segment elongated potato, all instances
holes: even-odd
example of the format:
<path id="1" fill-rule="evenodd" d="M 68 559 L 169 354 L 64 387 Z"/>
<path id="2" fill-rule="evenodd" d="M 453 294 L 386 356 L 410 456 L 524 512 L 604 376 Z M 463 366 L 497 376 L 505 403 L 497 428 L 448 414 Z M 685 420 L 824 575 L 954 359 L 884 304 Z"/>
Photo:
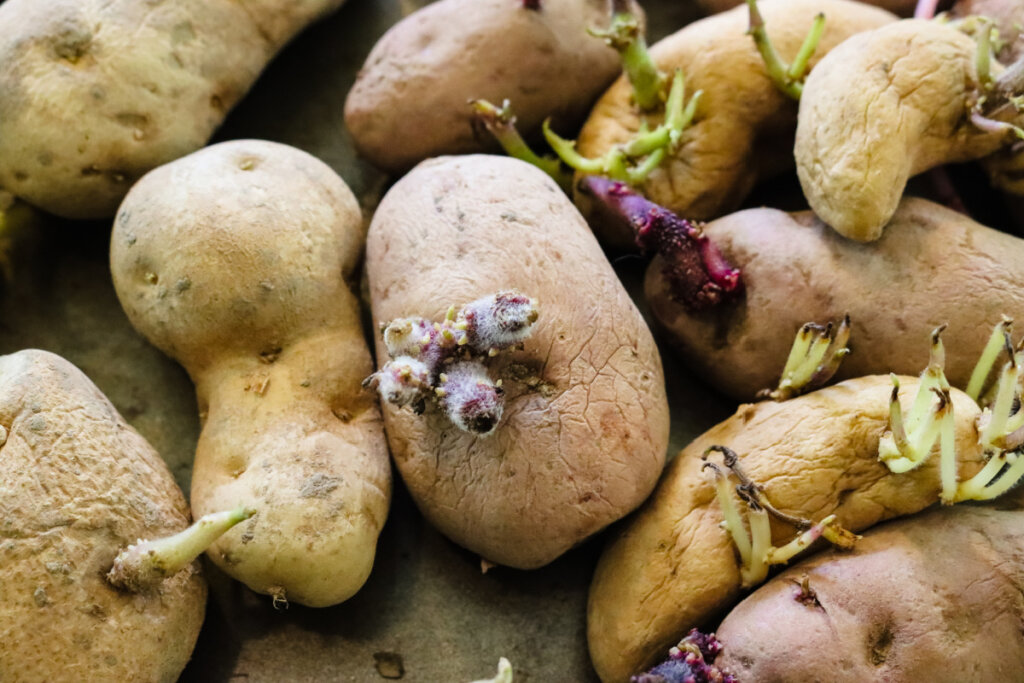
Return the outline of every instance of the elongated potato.
<path id="1" fill-rule="evenodd" d="M 947 376 L 953 385 L 964 387 L 987 339 L 986 333 L 1004 314 L 1024 322 L 1024 295 L 1019 276 L 1024 270 L 1024 240 L 990 229 L 938 204 L 910 197 L 903 201 L 881 240 L 866 246 L 841 237 L 807 212 L 789 214 L 768 208 L 742 211 L 707 224 L 706 232 L 732 264 L 741 269 L 746 294 L 739 302 L 692 314 L 673 301 L 657 258 L 647 272 L 646 293 L 655 317 L 667 328 L 675 347 L 699 373 L 720 390 L 743 401 L 754 397 L 758 390 L 775 385 L 796 331 L 805 321 L 838 321 L 847 312 L 852 318 L 852 354 L 843 361 L 840 378 L 890 372 L 913 374 L 920 371 L 927 358 L 926 339 L 933 328 L 946 322 Z"/>
<path id="2" fill-rule="evenodd" d="M 373 396 L 359 387 L 372 368 L 352 287 L 364 237 L 358 204 L 342 180 L 323 163 L 293 147 L 262 141 L 240 141 L 218 144 L 151 172 L 132 189 L 119 211 L 111 239 L 111 265 L 118 296 L 136 330 L 185 366 L 195 382 L 202 424 L 193 473 L 192 502 L 196 515 L 245 505 L 259 513 L 221 538 L 208 553 L 216 564 L 257 591 L 311 606 L 326 606 L 347 599 L 362 586 L 372 567 L 378 533 L 386 518 L 390 493 L 390 470 L 379 411 Z"/>
<path id="3" fill-rule="evenodd" d="M 46 211 L 72 218 L 110 218 L 134 181 L 151 169 L 200 148 L 278 50 L 306 25 L 339 6 L 343 0 L 208 2 L 201 0 L 43 0 L 8 0 L 0 5 L 0 186 Z"/>
<path id="4" fill-rule="evenodd" d="M 951 510 L 937 510 L 870 530 L 851 553 L 828 552 L 797 565 L 769 582 L 735 607 L 716 631 L 724 646 L 718 664 L 744 682 L 813 681 L 844 683 L 883 680 L 893 683 L 960 683 L 964 681 L 1018 681 L 1024 668 L 1024 642 L 1019 631 L 1024 614 L 1024 549 L 1020 532 L 1024 519 L 1024 511 L 961 507 Z"/>
<path id="5" fill-rule="evenodd" d="M 743 470 L 760 485 L 771 504 L 786 513 L 816 521 L 835 513 L 843 527 L 856 532 L 887 519 L 917 512 L 939 501 L 939 458 L 935 454 L 921 468 L 895 476 L 878 458 L 879 439 L 887 424 L 892 386 L 887 375 L 857 378 L 782 403 L 766 402 L 741 406 L 735 415 L 706 432 L 683 450 L 670 465 L 653 496 L 605 550 L 595 572 L 588 604 L 588 642 L 593 663 L 604 683 L 620 683 L 654 663 L 692 627 L 708 626 L 741 596 L 741 577 L 735 549 L 728 532 L 719 527 L 723 518 L 713 485 L 701 471 L 701 455 L 710 445 L 725 445 L 738 452 Z M 980 409 L 969 397 L 955 389 L 952 394 L 956 424 L 956 443 L 962 477 L 975 474 L 983 457 L 975 424 Z M 773 542 L 786 541 L 796 533 L 794 527 L 772 520 Z M 901 378 L 901 402 L 907 407 L 917 389 L 917 379 Z"/>
<path id="6" fill-rule="evenodd" d="M 398 468 L 423 514 L 451 539 L 494 563 L 521 568 L 540 567 L 637 506 L 650 492 L 663 466 L 668 433 L 668 415 L 660 357 L 647 327 L 579 214 L 554 182 L 535 167 L 510 158 L 479 155 L 426 161 L 392 187 L 376 212 L 368 234 L 367 265 L 374 320 L 380 322 L 414 315 L 441 321 L 449 305 L 467 303 L 499 290 L 514 288 L 536 300 L 540 314 L 522 351 L 505 352 L 492 360 L 491 372 L 504 381 L 505 414 L 493 435 L 483 438 L 457 430 L 432 402 L 422 415 L 388 404 L 384 411 L 389 443 Z M 378 364 L 388 357 L 382 341 L 378 341 Z"/>
<path id="7" fill-rule="evenodd" d="M 906 20 L 852 37 L 823 58 L 807 79 L 800 105 L 794 150 L 800 182 L 810 207 L 823 221 L 848 238 L 863 241 L 876 241 L 892 218 L 910 177 L 941 164 L 978 159 L 1014 142 L 1011 130 L 988 131 L 973 125 L 970 115 L 973 101 L 987 92 L 977 74 L 977 42 L 957 29 L 927 20 Z M 994 61 L 991 70 L 994 77 L 1003 69 Z"/>
<path id="8" fill-rule="evenodd" d="M 103 394 L 74 365 L 49 352 L 31 350 L 0 357 L 0 641 L 0 681 L 176 681 L 189 658 L 203 620 L 207 590 L 197 563 L 160 583 L 159 589 L 132 594 L 116 589 L 104 579 L 120 550 L 139 539 L 176 533 L 189 525 L 189 510 L 167 467 L 150 445 L 124 421 Z"/>
<path id="9" fill-rule="evenodd" d="M 600 39 L 590 36 L 586 29 L 607 27 L 611 18 L 611 3 L 607 0 L 442 0 L 417 11 L 390 29 L 373 48 L 345 102 L 345 121 L 358 150 L 375 165 L 390 171 L 404 171 L 426 158 L 440 155 L 486 151 L 497 147 L 490 134 L 476 126 L 469 100 L 486 99 L 500 106 L 504 99 L 511 99 L 520 131 L 529 136 L 537 133 L 544 118 L 553 117 L 556 126 L 577 125 L 600 92 L 620 73 L 619 55 Z M 642 10 L 630 1 L 631 10 L 642 17 Z"/>
<path id="10" fill-rule="evenodd" d="M 694 123 L 683 134 L 677 151 L 668 155 L 659 168 L 652 172 L 639 189 L 647 198 L 689 219 L 711 219 L 735 208 L 758 181 L 792 167 L 792 137 L 796 124 L 797 104 L 782 93 L 768 77 L 762 57 L 748 34 L 748 9 L 744 6 L 692 23 L 651 47 L 651 57 L 664 72 L 683 69 L 688 94 L 703 90 Z M 850 0 L 765 0 L 759 3 L 770 38 L 783 59 L 792 61 L 819 11 L 826 13 L 826 26 L 811 65 L 849 36 L 897 20 L 893 14 Z M 623 144 L 636 134 L 643 119 L 631 102 L 632 88 L 623 76 L 598 101 L 579 135 L 578 148 L 585 157 L 600 157 L 616 144 Z M 633 246 L 633 236 L 623 229 L 604 224 L 594 226 L 602 240 L 616 246 Z"/>

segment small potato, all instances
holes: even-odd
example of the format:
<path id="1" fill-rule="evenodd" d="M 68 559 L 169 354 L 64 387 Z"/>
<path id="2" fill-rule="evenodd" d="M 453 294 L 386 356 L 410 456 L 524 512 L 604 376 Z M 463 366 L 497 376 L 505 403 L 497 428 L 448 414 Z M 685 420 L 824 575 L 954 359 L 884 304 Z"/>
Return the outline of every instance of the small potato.
<path id="1" fill-rule="evenodd" d="M 189 510 L 167 467 L 150 445 L 124 421 L 103 394 L 74 365 L 48 352 L 31 350 L 0 357 L 0 536 L 0 681 L 91 681 L 174 682 L 187 663 L 202 624 L 207 593 L 198 562 L 162 582 L 157 589 L 133 594 L 116 589 L 104 579 L 120 550 L 139 539 L 173 534 L 188 527 Z"/>
<path id="2" fill-rule="evenodd" d="M 278 50 L 305 26 L 339 6 L 343 0 L 247 0 L 243 2 L 208 2 L 201 0 L 8 0 L 0 5 L 0 186 L 46 211 L 70 218 L 105 218 L 113 216 L 121 199 L 136 180 L 151 169 L 200 148 Z"/>
<path id="3" fill-rule="evenodd" d="M 439 322 L 450 305 L 461 305 L 511 287 L 535 299 L 539 315 L 522 350 L 502 352 L 489 366 L 494 377 L 503 379 L 505 412 L 493 435 L 484 437 L 458 431 L 431 401 L 421 415 L 387 403 L 384 412 L 388 439 L 396 464 L 423 514 L 449 538 L 496 564 L 527 569 L 547 564 L 576 544 L 632 510 L 650 493 L 663 466 L 668 435 L 668 413 L 660 357 L 649 330 L 578 212 L 550 178 L 530 164 L 504 157 L 478 155 L 425 161 L 391 188 L 376 212 L 368 234 L 367 267 L 374 320 L 380 323 L 416 315 Z M 388 358 L 382 338 L 377 345 L 379 365 Z"/>
<path id="4" fill-rule="evenodd" d="M 746 292 L 741 300 L 699 313 L 689 312 L 673 300 L 659 258 L 648 269 L 645 290 L 654 315 L 667 329 L 675 349 L 716 388 L 743 401 L 776 383 L 796 331 L 807 321 L 837 321 L 848 313 L 852 319 L 851 355 L 844 360 L 838 376 L 849 377 L 890 372 L 912 374 L 920 371 L 928 355 L 925 341 L 932 329 L 946 322 L 949 326 L 943 337 L 947 348 L 946 374 L 954 386 L 965 386 L 985 343 L 987 332 L 1004 314 L 1024 322 L 1024 295 L 1019 276 L 1024 270 L 1024 240 L 988 228 L 926 199 L 907 198 L 902 202 L 883 238 L 867 246 L 840 237 L 808 212 L 789 214 L 771 209 L 751 209 L 710 222 L 704 231 L 741 272 Z"/>
<path id="5" fill-rule="evenodd" d="M 1024 617 L 1024 547 L 1020 535 L 1024 514 L 1017 506 L 1011 510 L 960 507 L 950 510 L 937 510 L 888 524 L 866 534 L 851 553 L 828 552 L 793 567 L 766 584 L 734 608 L 716 631 L 724 649 L 716 663 L 742 681 L 849 683 L 882 680 L 892 683 L 949 683 L 1020 680 L 1024 667 L 1024 644 L 1019 627 Z"/>
<path id="6" fill-rule="evenodd" d="M 788 401 L 742 405 L 737 413 L 699 437 L 672 461 L 653 496 L 611 542 L 599 561 L 590 591 L 588 607 L 588 644 L 594 665 L 604 683 L 624 683 L 634 674 L 652 665 L 692 627 L 705 627 L 727 610 L 741 595 L 740 567 L 730 535 L 720 527 L 723 517 L 713 485 L 703 472 L 701 456 L 710 445 L 726 445 L 737 452 L 746 475 L 763 487 L 766 498 L 784 513 L 816 521 L 834 513 L 843 527 L 856 533 L 887 519 L 917 512 L 937 502 L 940 494 L 939 458 L 934 456 L 917 469 L 895 476 L 879 459 L 879 440 L 887 424 L 892 386 L 888 375 L 857 378 Z M 975 422 L 981 410 L 966 394 L 953 390 L 955 437 L 961 476 L 972 476 L 984 459 Z M 772 520 L 772 542 L 786 541 L 797 533 L 793 526 Z M 905 410 L 917 390 L 917 379 L 901 378 L 901 401 Z"/>
<path id="7" fill-rule="evenodd" d="M 688 92 L 704 91 L 693 124 L 683 133 L 678 151 L 669 155 L 639 188 L 647 198 L 691 220 L 711 219 L 735 208 L 758 181 L 792 167 L 792 138 L 798 107 L 768 78 L 763 60 L 748 32 L 748 8 L 739 6 L 731 11 L 692 23 L 651 47 L 651 57 L 666 74 L 682 68 Z M 792 61 L 819 11 L 826 14 L 826 26 L 811 64 L 851 35 L 897 20 L 893 14 L 850 0 L 766 0 L 759 3 L 768 34 L 783 60 Z M 599 99 L 580 134 L 577 147 L 585 157 L 600 157 L 615 145 L 625 143 L 637 133 L 643 119 L 631 102 L 632 88 L 623 76 Z M 633 234 L 619 226 L 596 224 L 602 241 L 622 249 L 633 246 Z"/>
<path id="8" fill-rule="evenodd" d="M 377 537 L 386 518 L 390 494 L 390 469 L 379 410 L 373 396 L 359 385 L 373 368 L 360 324 L 358 303 L 352 290 L 364 240 L 359 208 L 350 190 L 329 167 L 304 152 L 276 143 L 247 140 L 215 145 L 151 172 L 132 189 L 118 212 L 111 239 L 111 269 L 119 299 L 136 330 L 186 367 L 195 384 L 202 423 L 192 480 L 192 505 L 197 516 L 240 506 L 257 510 L 257 515 L 220 539 L 208 552 L 213 561 L 254 590 L 313 607 L 345 601 L 363 585 L 372 567 Z"/>
<path id="9" fill-rule="evenodd" d="M 1016 139 L 1007 130 L 987 131 L 972 124 L 970 116 L 973 100 L 985 92 L 976 69 L 976 41 L 954 28 L 927 20 L 906 20 L 852 37 L 823 58 L 807 79 L 801 100 L 794 150 L 800 182 L 809 205 L 822 220 L 844 236 L 859 241 L 877 240 L 897 209 L 909 177 L 939 165 L 983 158 Z M 996 76 L 1002 68 L 995 62 L 991 72 Z"/>
<path id="10" fill-rule="evenodd" d="M 512 101 L 520 131 L 527 136 L 538 134 L 542 121 L 550 115 L 557 127 L 577 125 L 601 91 L 620 73 L 619 55 L 602 40 L 588 35 L 588 28 L 606 28 L 611 18 L 609 1 L 605 0 L 440 0 L 416 12 L 390 29 L 373 48 L 345 102 L 345 122 L 359 151 L 375 165 L 392 172 L 405 171 L 423 159 L 444 154 L 479 152 L 497 148 L 490 134 L 476 126 L 469 100 L 486 99 L 500 106 L 504 98 Z M 642 10 L 631 0 L 625 4 L 642 18 Z"/>

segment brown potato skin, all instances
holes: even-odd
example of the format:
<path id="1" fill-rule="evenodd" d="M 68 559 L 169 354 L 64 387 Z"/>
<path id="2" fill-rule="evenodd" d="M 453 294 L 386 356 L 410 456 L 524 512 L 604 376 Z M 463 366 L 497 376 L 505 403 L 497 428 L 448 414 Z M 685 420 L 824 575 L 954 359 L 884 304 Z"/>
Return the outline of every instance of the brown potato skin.
<path id="1" fill-rule="evenodd" d="M 711 219 L 736 208 L 757 182 L 792 167 L 792 137 L 796 122 L 797 104 L 777 89 L 766 73 L 763 60 L 747 33 L 748 14 L 745 6 L 692 23 L 651 47 L 651 56 L 665 73 L 682 68 L 688 93 L 704 90 L 693 125 L 684 132 L 677 152 L 669 155 L 638 189 L 645 197 L 691 220 Z M 811 66 L 824 54 L 851 35 L 897 20 L 893 14 L 850 0 L 763 0 L 759 4 L 771 40 L 784 60 L 789 61 L 796 55 L 817 13 L 824 11 L 829 18 Z M 621 76 L 597 102 L 580 134 L 577 147 L 584 156 L 596 157 L 635 135 L 642 121 L 631 102 L 632 90 L 627 80 Z M 594 228 L 602 242 L 620 249 L 634 246 L 634 237 L 622 224 L 595 223 Z"/>
<path id="2" fill-rule="evenodd" d="M 673 347 L 714 387 L 739 400 L 751 400 L 759 390 L 776 385 L 797 329 L 807 321 L 838 321 L 847 312 L 852 318 L 851 353 L 839 368 L 839 378 L 891 372 L 916 376 L 926 366 L 929 333 L 945 322 L 946 374 L 953 386 L 965 386 L 991 330 L 1003 314 L 1024 321 L 1024 293 L 1019 284 L 1024 267 L 1024 241 L 981 225 L 956 212 L 924 199 L 905 198 L 881 240 L 866 246 L 841 237 L 807 212 L 790 214 L 772 209 L 750 209 L 708 223 L 705 231 L 743 273 L 745 295 L 739 302 L 701 313 L 690 313 L 673 301 L 661 272 L 662 262 L 656 258 L 648 269 L 645 290 L 655 318 L 667 329 Z"/>
<path id="3" fill-rule="evenodd" d="M 918 0 L 864 0 L 865 3 L 877 6 L 902 17 L 908 17 L 913 15 Z M 697 0 L 697 4 L 708 14 L 712 14 L 726 11 L 744 3 L 744 0 Z"/>
<path id="4" fill-rule="evenodd" d="M 725 445 L 738 452 L 743 470 L 764 489 L 770 502 L 784 512 L 816 521 L 834 513 L 844 527 L 856 533 L 884 520 L 917 512 L 938 501 L 940 489 L 938 448 L 924 465 L 906 474 L 894 475 L 877 459 L 878 441 L 887 426 L 892 385 L 887 375 L 856 378 L 782 403 L 770 402 L 741 405 L 737 413 L 693 441 L 671 463 L 653 495 L 605 549 L 595 572 L 588 603 L 588 642 L 593 664 L 604 683 L 621 683 L 655 663 L 693 627 L 707 627 L 742 595 L 738 558 L 729 534 L 719 526 L 722 516 L 712 482 L 702 471 L 701 455 L 710 445 Z M 953 390 L 958 460 L 962 477 L 976 473 L 983 457 L 974 423 L 980 411 L 967 395 Z M 901 379 L 901 404 L 908 410 L 916 391 L 917 380 L 906 376 Z M 796 534 L 793 527 L 772 520 L 774 542 L 786 542 Z"/>
<path id="5" fill-rule="evenodd" d="M 502 353 L 490 363 L 491 377 L 504 379 L 505 413 L 494 435 L 482 438 L 458 431 L 430 401 L 423 415 L 385 404 L 384 411 L 388 439 L 396 464 L 422 513 L 450 539 L 497 564 L 526 569 L 542 566 L 639 505 L 652 489 L 664 465 L 669 423 L 660 356 L 647 327 L 577 210 L 548 176 L 529 164 L 505 157 L 479 155 L 426 161 L 397 183 L 382 200 L 368 231 L 367 268 L 375 323 L 413 315 L 440 321 L 450 304 L 460 305 L 499 290 L 514 288 L 538 300 L 539 318 L 523 350 Z M 378 338 L 377 363 L 387 361 L 387 352 Z M 538 379 L 532 390 L 524 377 Z"/>
<path id="6" fill-rule="evenodd" d="M 195 383 L 202 425 L 193 473 L 191 500 L 196 516 L 241 505 L 256 509 L 258 514 L 221 537 L 207 554 L 229 574 L 257 591 L 310 606 L 326 606 L 346 600 L 363 585 L 372 567 L 377 536 L 386 518 L 390 495 L 390 469 L 379 410 L 374 396 L 359 384 L 374 369 L 359 321 L 359 306 L 353 290 L 364 238 L 359 208 L 350 190 L 330 168 L 305 152 L 277 143 L 245 140 L 216 145 L 150 172 L 130 191 L 118 213 L 111 239 L 111 266 L 118 297 L 135 328 L 186 368 Z"/>
<path id="7" fill-rule="evenodd" d="M 8 0 L 0 5 L 0 186 L 46 211 L 70 218 L 110 218 L 133 183 L 147 171 L 202 147 L 233 105 L 241 98 L 276 52 L 305 26 L 341 5 L 343 0 L 248 0 L 244 3 L 200 0 Z"/>
<path id="8" fill-rule="evenodd" d="M 377 166 L 391 172 L 404 172 L 426 157 L 497 150 L 491 134 L 475 123 L 469 100 L 487 99 L 499 107 L 504 99 L 510 99 L 520 132 L 529 138 L 537 134 L 544 119 L 550 116 L 558 130 L 582 121 L 593 101 L 620 73 L 619 55 L 599 39 L 588 35 L 587 28 L 607 26 L 611 18 L 609 0 L 541 0 L 539 11 L 524 8 L 522 0 L 443 0 L 422 8 L 391 28 L 372 49 L 345 102 L 345 123 L 359 152 Z M 640 6 L 631 1 L 632 12 L 643 16 Z"/>
<path id="9" fill-rule="evenodd" d="M 851 683 L 878 680 L 894 683 L 949 683 L 1020 680 L 1024 669 L 1024 645 L 1019 628 L 1024 616 L 1024 544 L 1020 543 L 1024 511 L 960 507 L 949 510 L 936 510 L 872 530 L 848 553 L 829 551 L 784 572 L 737 605 L 716 630 L 724 648 L 716 663 L 742 680 L 763 683 Z M 795 599 L 805 575 L 821 607 L 806 606 Z"/>
<path id="10" fill-rule="evenodd" d="M 853 37 L 824 57 L 807 79 L 800 105 L 794 151 L 799 179 L 810 207 L 823 221 L 848 238 L 860 241 L 878 240 L 901 200 L 908 178 L 938 165 L 982 158 L 1013 142 L 1004 134 L 985 132 L 969 123 L 969 103 L 980 87 L 975 66 L 976 42 L 957 29 L 928 20 L 906 20 Z M 999 63 L 993 63 L 993 76 L 1002 71 Z"/>
<path id="11" fill-rule="evenodd" d="M 0 441 L 0 645 L 0 681 L 89 682 L 93 681 L 174 682 L 186 665 L 203 622 L 207 589 L 197 561 L 149 591 L 133 594 L 117 590 L 104 579 L 119 551 L 138 540 L 173 535 L 189 525 L 188 506 L 161 457 L 122 417 L 90 380 L 70 362 L 45 351 L 28 350 L 0 357 L 0 423 L 7 437 Z"/>

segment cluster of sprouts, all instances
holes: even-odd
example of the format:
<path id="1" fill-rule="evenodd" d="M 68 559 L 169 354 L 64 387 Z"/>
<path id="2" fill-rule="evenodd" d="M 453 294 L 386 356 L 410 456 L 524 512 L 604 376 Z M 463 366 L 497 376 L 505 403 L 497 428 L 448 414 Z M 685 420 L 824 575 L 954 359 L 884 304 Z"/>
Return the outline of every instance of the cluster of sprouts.
<path id="1" fill-rule="evenodd" d="M 809 322 L 802 326 L 797 335 L 786 362 L 779 382 L 775 389 L 759 391 L 758 397 L 782 401 L 823 386 L 835 375 L 843 359 L 851 352 L 847 345 L 850 334 L 850 319 L 847 314 L 837 327 L 830 322 L 825 325 Z"/>
<path id="2" fill-rule="evenodd" d="M 804 81 L 809 70 L 809 62 L 817 48 L 824 31 L 825 23 L 825 13 L 817 14 L 802 45 L 792 63 L 787 65 L 782 60 L 767 34 L 764 20 L 757 6 L 757 0 L 746 0 L 749 13 L 749 27 L 747 32 L 752 38 L 765 64 L 768 76 L 780 91 L 795 100 L 799 100 L 802 94 Z"/>
<path id="3" fill-rule="evenodd" d="M 693 628 L 678 644 L 670 649 L 668 658 L 645 673 L 631 677 L 630 683 L 736 683 L 735 677 L 723 671 L 715 665 L 715 660 L 724 647 L 714 634 L 704 634 Z"/>
<path id="4" fill-rule="evenodd" d="M 746 588 L 759 584 L 766 579 L 771 565 L 784 564 L 820 538 L 824 538 L 842 549 L 852 548 L 857 536 L 840 526 L 835 515 L 830 515 L 816 523 L 786 514 L 772 506 L 764 495 L 763 488 L 750 479 L 740 467 L 737 454 L 726 446 L 715 445 L 708 448 L 702 457 L 705 461 L 703 468 L 712 472 L 715 484 L 716 497 L 724 516 L 723 527 L 730 535 L 740 556 L 742 585 Z M 794 539 L 782 546 L 773 546 L 771 540 L 770 515 L 801 531 Z M 742 516 L 733 496 L 733 491 L 746 506 L 749 533 L 742 520 Z M 708 457 L 715 452 L 722 454 L 723 466 L 713 463 Z"/>
<path id="5" fill-rule="evenodd" d="M 491 434 L 500 420 L 504 404 L 501 380 L 494 381 L 489 376 L 483 360 L 497 355 L 501 350 L 520 346 L 530 335 L 538 316 L 536 301 L 516 291 L 503 291 L 475 300 L 458 310 L 451 305 L 443 322 L 433 322 L 419 317 L 401 318 L 382 325 L 383 340 L 391 359 L 364 381 L 364 386 L 375 387 L 384 401 L 400 406 L 410 405 L 416 413 L 422 412 L 428 399 L 436 400 L 443 413 L 461 430 L 483 436 Z"/>
<path id="6" fill-rule="evenodd" d="M 932 333 L 929 364 L 923 373 L 911 408 L 905 416 L 899 401 L 899 380 L 892 376 L 894 386 L 890 401 L 889 428 L 880 441 L 879 457 L 893 473 L 907 472 L 925 464 L 938 441 L 940 456 L 941 502 L 948 505 L 968 500 L 990 500 L 1004 494 L 1024 477 L 1024 411 L 1021 407 L 1023 350 L 1019 344 L 1015 349 L 1010 338 L 1012 321 L 1005 317 L 995 328 L 973 371 L 965 392 L 983 408 L 978 427 L 978 441 L 987 459 L 981 470 L 965 481 L 958 481 L 954 408 L 950 395 L 950 387 L 944 373 L 945 353 L 941 339 L 942 325 Z M 1004 350 L 1007 360 L 997 369 L 997 361 Z M 988 382 L 994 369 L 997 375 L 994 381 Z"/>

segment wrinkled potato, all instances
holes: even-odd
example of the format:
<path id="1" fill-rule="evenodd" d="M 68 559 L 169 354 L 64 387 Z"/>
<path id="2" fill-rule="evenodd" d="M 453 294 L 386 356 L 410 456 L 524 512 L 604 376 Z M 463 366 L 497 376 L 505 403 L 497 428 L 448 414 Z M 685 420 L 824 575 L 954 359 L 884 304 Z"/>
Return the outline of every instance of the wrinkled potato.
<path id="1" fill-rule="evenodd" d="M 113 216 L 121 199 L 136 180 L 151 169 L 200 148 L 278 50 L 305 26 L 341 5 L 342 0 L 207 2 L 200 0 L 170 0 L 156 3 L 143 0 L 8 0 L 0 5 L 0 186 L 46 211 L 70 218 L 103 218 Z"/>
<path id="2" fill-rule="evenodd" d="M 359 387 L 373 367 L 360 325 L 358 302 L 352 291 L 364 238 L 359 208 L 350 190 L 329 167 L 304 152 L 276 143 L 247 140 L 217 144 L 151 172 L 134 186 L 119 210 L 111 237 L 111 267 L 118 296 L 135 329 L 185 367 L 195 383 L 202 424 L 194 465 L 191 498 L 195 515 L 242 506 L 258 509 L 259 514 L 222 537 L 207 553 L 222 569 L 256 591 L 313 607 L 343 602 L 362 586 L 372 567 L 377 537 L 386 517 L 390 494 L 390 469 L 379 410 L 373 396 Z"/>
<path id="3" fill-rule="evenodd" d="M 746 475 L 762 486 L 769 501 L 785 513 L 816 521 L 834 513 L 842 526 L 856 533 L 884 520 L 917 512 L 939 501 L 939 459 L 934 456 L 916 470 L 895 476 L 878 458 L 879 439 L 887 425 L 892 385 L 887 375 L 856 378 L 788 401 L 741 405 L 736 414 L 697 438 L 672 461 L 653 496 L 611 542 L 599 561 L 591 587 L 588 608 L 588 642 L 593 663 L 604 683 L 621 683 L 656 661 L 692 627 L 707 626 L 741 596 L 740 570 L 732 540 L 720 524 L 723 518 L 713 485 L 702 471 L 701 455 L 710 445 L 726 445 L 737 452 Z M 966 394 L 952 391 L 960 472 L 968 477 L 980 469 L 983 456 L 974 422 L 981 411 Z M 773 542 L 785 541 L 796 534 L 795 527 L 771 520 Z M 916 391 L 917 379 L 901 378 L 901 403 L 906 407 Z"/>
<path id="4" fill-rule="evenodd" d="M 405 171 L 423 159 L 444 154 L 470 153 L 498 148 L 490 134 L 476 126 L 469 100 L 484 99 L 499 105 L 508 98 L 514 107 L 520 132 L 528 136 L 537 133 L 543 120 L 551 115 L 556 125 L 573 125 L 582 119 L 595 98 L 620 72 L 619 56 L 603 40 L 590 36 L 586 29 L 607 27 L 611 17 L 609 0 L 539 0 L 535 10 L 524 0 L 442 0 L 417 11 L 390 29 L 373 48 L 345 102 L 345 121 L 357 150 L 374 164 L 391 172 Z M 638 5 L 629 1 L 632 12 L 643 15 Z"/>
<path id="5" fill-rule="evenodd" d="M 851 352 L 838 372 L 841 378 L 889 372 L 912 374 L 921 370 L 927 358 L 926 339 L 933 328 L 944 323 L 950 324 L 943 337 L 947 350 L 946 374 L 953 386 L 965 386 L 986 341 L 986 334 L 1003 314 L 1024 322 L 1024 292 L 1018 282 L 1024 269 L 1024 241 L 981 225 L 956 212 L 923 199 L 905 198 L 881 240 L 867 246 L 841 238 L 807 211 L 791 214 L 771 209 L 750 209 L 710 222 L 704 231 L 741 272 L 746 292 L 740 302 L 693 314 L 674 301 L 658 258 L 651 263 L 644 288 L 653 313 L 669 333 L 673 347 L 716 388 L 742 401 L 775 384 L 797 329 L 807 321 L 837 321 L 848 313 L 852 321 Z"/>
<path id="6" fill-rule="evenodd" d="M 388 440 L 399 471 L 423 514 L 449 538 L 494 563 L 523 569 L 542 566 L 639 505 L 652 489 L 664 464 L 669 422 L 660 357 L 649 330 L 578 212 L 551 179 L 533 166 L 507 157 L 477 155 L 425 161 L 391 188 L 376 211 L 367 240 L 367 269 L 375 323 L 414 315 L 440 321 L 450 305 L 460 305 L 512 287 L 535 300 L 540 314 L 522 351 L 502 352 L 490 366 L 494 376 L 503 380 L 505 412 L 493 435 L 483 438 L 457 430 L 432 402 L 422 414 L 386 403 L 384 413 Z M 388 357 L 382 340 L 377 340 L 378 364 Z"/>
<path id="7" fill-rule="evenodd" d="M 983 92 L 976 68 L 977 45 L 973 39 L 952 27 L 925 20 L 907 20 L 855 36 L 830 52 L 808 76 L 801 101 L 794 150 L 800 182 L 811 209 L 826 223 L 851 240 L 870 241 L 878 239 L 895 212 L 909 177 L 936 166 L 986 157 L 1015 139 L 1006 131 L 987 131 L 974 125 L 969 117 L 972 100 Z M 999 63 L 992 63 L 993 76 L 1001 70 Z"/>
<path id="8" fill-rule="evenodd" d="M 758 181 L 792 167 L 792 137 L 798 107 L 768 78 L 762 58 L 748 34 L 748 12 L 745 6 L 691 24 L 651 47 L 651 57 L 666 74 L 682 68 L 688 93 L 704 90 L 693 125 L 683 132 L 678 152 L 669 155 L 639 188 L 647 198 L 687 218 L 701 220 L 716 217 L 736 207 Z M 897 20 L 893 14 L 850 0 L 766 0 L 759 3 L 770 38 L 784 61 L 793 59 L 819 11 L 826 14 L 826 28 L 811 64 L 849 36 Z M 580 134 L 576 148 L 586 157 L 597 157 L 636 134 L 643 118 L 631 103 L 632 87 L 623 76 L 598 101 Z M 594 224 L 604 242 L 621 248 L 634 245 L 630 231 L 610 225 Z"/>
<path id="9" fill-rule="evenodd" d="M 850 683 L 877 680 L 897 683 L 1019 680 L 1024 667 L 1024 644 L 1019 629 L 1024 616 L 1024 550 L 1020 533 L 1024 512 L 1014 509 L 959 508 L 932 512 L 885 525 L 866 534 L 851 553 L 826 552 L 785 572 L 738 604 L 716 631 L 724 646 L 717 663 L 740 680 L 768 683 L 787 681 Z"/>
<path id="10" fill-rule="evenodd" d="M 132 594 L 115 589 L 104 578 L 120 550 L 138 539 L 175 533 L 189 526 L 189 510 L 167 467 L 150 445 L 126 423 L 102 393 L 74 365 L 48 352 L 31 350 L 0 357 L 0 560 L 0 681 L 175 681 L 189 659 L 203 620 L 207 590 L 198 562 L 162 582 L 156 590 Z"/>

